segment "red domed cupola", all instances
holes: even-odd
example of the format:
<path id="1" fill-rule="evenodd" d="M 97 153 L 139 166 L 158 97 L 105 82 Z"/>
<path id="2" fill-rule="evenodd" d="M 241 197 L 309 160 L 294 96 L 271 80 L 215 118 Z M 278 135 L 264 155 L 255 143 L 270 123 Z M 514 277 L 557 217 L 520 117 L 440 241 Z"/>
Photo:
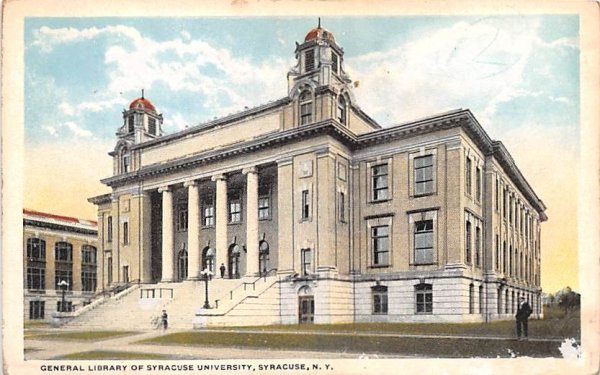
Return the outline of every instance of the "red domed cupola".
<path id="1" fill-rule="evenodd" d="M 314 39 L 324 39 L 330 42 L 335 43 L 335 38 L 333 34 L 326 29 L 321 27 L 316 27 L 318 28 L 314 28 L 307 33 L 305 37 L 304 41 L 307 42 Z"/>
<path id="2" fill-rule="evenodd" d="M 147 99 L 143 97 L 143 95 L 140 97 L 135 99 L 130 103 L 129 107 L 130 111 L 132 109 L 146 109 L 153 112 L 157 112 L 153 104 Z"/>

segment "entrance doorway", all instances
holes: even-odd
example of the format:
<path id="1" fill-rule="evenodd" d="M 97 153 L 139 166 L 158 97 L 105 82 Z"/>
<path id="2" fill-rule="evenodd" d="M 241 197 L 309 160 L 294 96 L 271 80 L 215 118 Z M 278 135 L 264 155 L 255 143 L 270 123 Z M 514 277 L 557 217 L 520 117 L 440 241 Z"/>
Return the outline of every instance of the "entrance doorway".
<path id="1" fill-rule="evenodd" d="M 240 245 L 234 244 L 229 247 L 228 262 L 229 279 L 239 278 L 240 276 L 239 265 L 240 267 Z"/>
<path id="2" fill-rule="evenodd" d="M 315 306 L 314 301 L 314 297 L 312 291 L 309 286 L 304 286 L 299 290 L 298 295 L 298 316 L 300 324 L 309 324 L 314 323 Z"/>

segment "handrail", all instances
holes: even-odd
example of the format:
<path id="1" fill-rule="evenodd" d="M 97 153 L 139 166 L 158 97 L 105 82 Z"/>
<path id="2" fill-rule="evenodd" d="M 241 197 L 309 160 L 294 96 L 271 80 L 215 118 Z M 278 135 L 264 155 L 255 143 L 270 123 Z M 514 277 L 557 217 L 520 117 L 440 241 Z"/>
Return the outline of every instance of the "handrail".
<path id="1" fill-rule="evenodd" d="M 225 310 L 221 312 L 219 312 L 215 315 L 225 315 L 231 311 L 246 300 L 247 299 L 251 297 L 247 295 L 245 296 L 244 296 L 238 301 L 234 303 L 229 306 L 225 305 Z M 281 280 L 279 279 L 274 279 L 271 284 L 267 286 L 264 290 L 260 291 L 257 295 L 257 297 L 260 296 L 265 293 L 273 287 L 273 285 L 277 284 Z M 239 286 L 234 289 L 236 289 L 242 286 L 240 284 Z M 255 282 L 259 280 L 261 278 L 258 278 Z"/>
<path id="2" fill-rule="evenodd" d="M 258 282 L 261 278 L 265 283 L 267 280 L 267 276 L 274 271 L 277 271 L 277 268 L 272 268 L 266 272 L 265 273 L 261 272 L 261 275 L 257 277 L 254 281 L 248 282 L 244 282 L 236 287 L 234 289 L 230 290 L 230 300 L 232 300 L 234 291 L 235 291 L 243 286 L 244 291 L 248 290 L 247 289 L 247 285 L 252 285 L 252 290 L 255 291 L 256 289 L 256 282 Z"/>
<path id="3" fill-rule="evenodd" d="M 156 290 L 160 291 L 159 292 L 159 298 L 163 299 L 163 290 L 171 292 L 170 293 L 170 298 L 173 299 L 174 293 L 174 292 L 173 288 L 164 288 L 161 287 L 157 288 L 140 288 L 140 299 L 144 299 L 144 293 L 145 291 L 146 298 L 156 298 Z M 151 297 L 150 296 L 151 293 Z"/>

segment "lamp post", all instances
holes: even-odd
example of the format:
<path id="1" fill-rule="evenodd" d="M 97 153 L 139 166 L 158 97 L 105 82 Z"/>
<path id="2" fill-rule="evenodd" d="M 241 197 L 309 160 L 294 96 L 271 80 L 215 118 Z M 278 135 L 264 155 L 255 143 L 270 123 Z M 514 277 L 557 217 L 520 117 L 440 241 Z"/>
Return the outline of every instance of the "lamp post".
<path id="1" fill-rule="evenodd" d="M 61 280 L 58 284 L 62 291 L 62 299 L 60 312 L 65 312 L 66 308 L 65 307 L 65 299 L 66 289 L 68 288 L 69 284 L 67 281 L 63 280 Z"/>
<path id="2" fill-rule="evenodd" d="M 209 303 L 208 296 L 208 283 L 213 274 L 208 268 L 205 268 L 204 270 L 200 272 L 200 273 L 202 277 L 205 282 L 205 301 L 203 307 L 205 309 L 209 309 L 211 308 Z"/>

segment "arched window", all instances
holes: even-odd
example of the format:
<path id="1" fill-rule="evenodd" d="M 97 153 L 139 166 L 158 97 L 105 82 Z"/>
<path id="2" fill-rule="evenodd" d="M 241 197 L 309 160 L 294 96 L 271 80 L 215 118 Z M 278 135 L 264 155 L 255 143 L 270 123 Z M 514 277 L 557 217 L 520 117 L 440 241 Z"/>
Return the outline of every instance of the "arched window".
<path id="1" fill-rule="evenodd" d="M 469 314 L 473 314 L 474 312 L 474 286 L 475 285 L 471 284 L 469 286 Z"/>
<path id="2" fill-rule="evenodd" d="M 302 91 L 299 97 L 299 105 L 300 121 L 300 125 L 304 125 L 312 122 L 312 109 L 313 105 L 312 100 L 312 96 L 311 92 L 307 89 Z"/>
<path id="3" fill-rule="evenodd" d="M 55 244 L 55 287 L 59 289 L 58 284 L 62 281 L 68 282 L 67 290 L 72 290 L 73 284 L 72 270 L 73 266 L 72 248 L 72 244 L 65 242 L 60 241 Z"/>
<path id="4" fill-rule="evenodd" d="M 347 119 L 347 107 L 346 100 L 343 95 L 338 96 L 337 105 L 337 119 L 342 125 L 346 125 Z"/>
<path id="5" fill-rule="evenodd" d="M 259 272 L 261 272 L 261 274 L 266 274 L 269 270 L 269 245 L 267 241 L 263 240 L 259 242 Z"/>
<path id="6" fill-rule="evenodd" d="M 211 273 L 215 274 L 214 253 L 215 255 L 214 249 L 213 249 L 208 246 L 202 250 L 202 265 L 203 269 L 208 269 Z"/>

